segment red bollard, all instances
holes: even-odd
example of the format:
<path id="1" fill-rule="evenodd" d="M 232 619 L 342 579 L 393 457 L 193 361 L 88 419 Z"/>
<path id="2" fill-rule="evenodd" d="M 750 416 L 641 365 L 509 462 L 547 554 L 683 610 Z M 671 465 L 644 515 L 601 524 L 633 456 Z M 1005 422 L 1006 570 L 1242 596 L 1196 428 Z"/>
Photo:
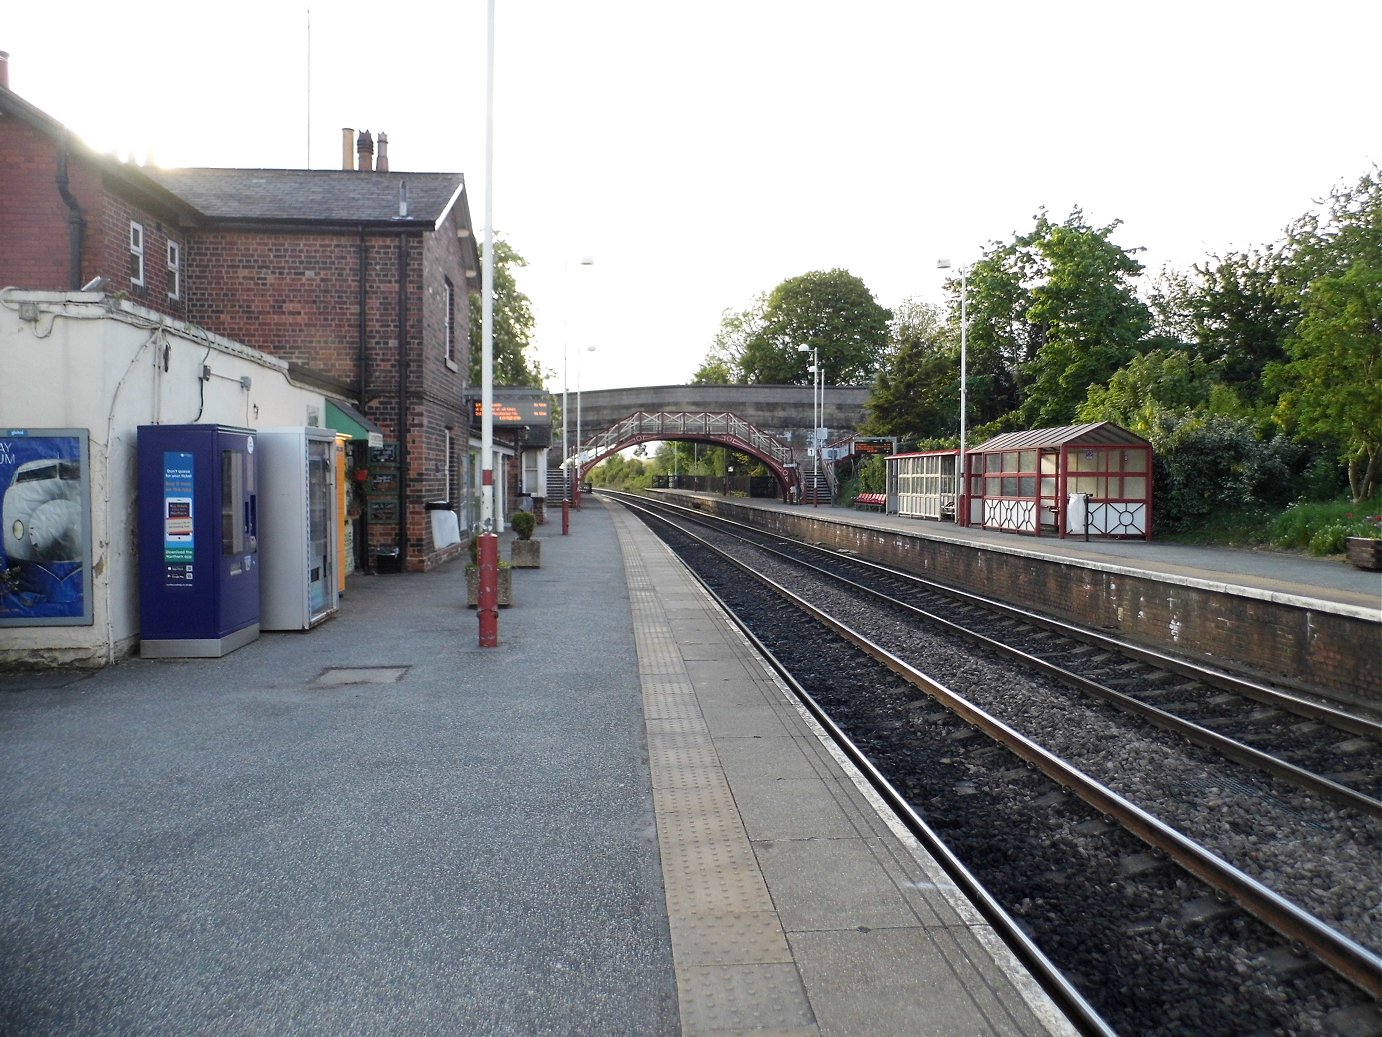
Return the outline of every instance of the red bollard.
<path id="1" fill-rule="evenodd" d="M 496 647 L 499 642 L 498 630 L 499 564 L 498 536 L 492 533 L 480 534 L 477 557 L 478 565 L 477 611 L 479 626 L 479 647 Z"/>
<path id="2" fill-rule="evenodd" d="M 570 502 L 563 499 L 562 506 L 562 535 L 569 535 Z"/>

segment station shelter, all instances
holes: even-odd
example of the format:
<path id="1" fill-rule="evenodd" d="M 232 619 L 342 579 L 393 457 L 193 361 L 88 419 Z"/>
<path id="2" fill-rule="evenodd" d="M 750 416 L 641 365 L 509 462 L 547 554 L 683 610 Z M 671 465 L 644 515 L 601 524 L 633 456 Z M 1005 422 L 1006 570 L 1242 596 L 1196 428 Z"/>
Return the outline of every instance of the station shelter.
<path id="1" fill-rule="evenodd" d="M 970 498 L 969 516 L 979 515 L 983 527 L 1033 535 L 1075 535 L 1150 539 L 1152 526 L 1153 454 L 1150 442 L 1109 421 L 1001 434 L 969 450 Z"/>
<path id="2" fill-rule="evenodd" d="M 902 516 L 955 521 L 957 490 L 956 484 L 958 451 L 951 449 L 889 455 L 886 461 L 886 511 Z"/>

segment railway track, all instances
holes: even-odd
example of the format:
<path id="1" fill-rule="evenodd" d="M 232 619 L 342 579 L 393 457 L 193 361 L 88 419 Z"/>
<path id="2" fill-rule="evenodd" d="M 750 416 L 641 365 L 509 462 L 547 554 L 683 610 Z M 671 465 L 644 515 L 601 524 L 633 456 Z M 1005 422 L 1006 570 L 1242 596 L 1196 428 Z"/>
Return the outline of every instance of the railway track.
<path id="1" fill-rule="evenodd" d="M 1374 797 L 1378 728 L 1366 718 L 1334 717 L 1329 708 L 1257 685 L 1234 693 L 1229 675 L 1200 676 L 1119 652 L 1116 646 L 1039 618 L 991 610 L 973 598 L 956 603 L 941 588 L 840 555 L 725 525 L 696 513 L 681 516 L 665 536 L 750 628 L 834 717 L 844 716 L 886 780 L 965 851 L 1007 864 L 980 867 L 1019 922 L 1056 946 L 1053 958 L 1125 1033 L 1202 1033 L 1215 1004 L 1250 1000 L 1212 1024 L 1219 1032 L 1257 1032 L 1244 1021 L 1261 1019 L 1263 1032 L 1382 1032 L 1374 1000 L 1379 991 L 1375 892 L 1380 808 Z M 1097 916 L 1122 915 L 1075 939 L 1094 898 L 1103 898 Z M 1223 733 L 1245 709 L 1256 717 L 1243 740 Z M 975 847 L 974 830 L 1006 818 L 986 848 Z M 954 822 L 979 800 L 988 804 L 983 821 Z M 1023 850 L 994 849 L 1031 824 Z M 838 675 L 857 668 L 861 652 L 872 669 L 840 686 Z M 1193 720 L 1164 707 L 1168 701 L 1197 705 Z M 1068 845 L 1075 861 L 1051 860 L 1051 847 Z M 920 731 L 946 731 L 926 750 Z M 1136 988 L 1108 996 L 1135 974 Z M 1223 723 L 1206 725 L 1204 703 Z M 1040 660 L 1033 646 L 1061 658 Z M 1194 997 L 1183 989 L 1196 972 Z M 1144 1028 L 1153 1014 L 1163 1028 Z"/>

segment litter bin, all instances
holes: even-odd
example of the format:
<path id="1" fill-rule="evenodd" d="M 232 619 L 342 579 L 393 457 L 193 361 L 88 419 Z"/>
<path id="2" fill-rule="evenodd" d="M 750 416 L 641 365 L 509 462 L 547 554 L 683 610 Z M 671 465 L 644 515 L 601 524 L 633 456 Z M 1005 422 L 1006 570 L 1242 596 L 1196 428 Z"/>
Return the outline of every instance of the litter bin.
<path id="1" fill-rule="evenodd" d="M 400 549 L 396 547 L 380 549 L 376 554 L 376 572 L 383 574 L 395 574 L 401 571 Z"/>

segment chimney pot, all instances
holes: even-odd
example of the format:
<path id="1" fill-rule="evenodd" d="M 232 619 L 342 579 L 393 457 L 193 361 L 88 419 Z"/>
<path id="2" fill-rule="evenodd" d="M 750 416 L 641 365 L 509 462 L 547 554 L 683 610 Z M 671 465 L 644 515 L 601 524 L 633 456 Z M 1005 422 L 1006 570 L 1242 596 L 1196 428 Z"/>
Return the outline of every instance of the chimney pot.
<path id="1" fill-rule="evenodd" d="M 372 136 L 368 130 L 361 130 L 357 141 L 358 163 L 358 170 L 364 172 L 372 171 L 374 146 Z"/>
<path id="2" fill-rule="evenodd" d="M 355 166 L 355 158 L 353 149 L 355 132 L 352 127 L 342 127 L 343 138 L 342 143 L 342 170 L 354 171 Z"/>
<path id="3" fill-rule="evenodd" d="M 9 82 L 8 65 L 9 53 L 4 51 L 0 51 L 0 88 L 9 89 Z"/>
<path id="4" fill-rule="evenodd" d="M 388 172 L 389 168 L 387 151 L 388 139 L 386 133 L 381 131 L 378 137 L 378 155 L 375 169 L 378 172 Z"/>

